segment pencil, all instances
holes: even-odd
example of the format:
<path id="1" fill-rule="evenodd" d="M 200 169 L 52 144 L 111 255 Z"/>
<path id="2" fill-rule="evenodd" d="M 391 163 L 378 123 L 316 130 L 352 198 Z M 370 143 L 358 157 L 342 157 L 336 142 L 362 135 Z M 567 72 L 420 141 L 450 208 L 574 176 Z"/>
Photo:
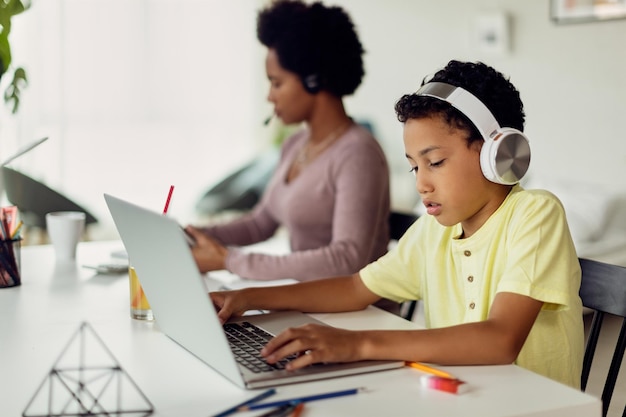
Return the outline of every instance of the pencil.
<path id="1" fill-rule="evenodd" d="M 301 414 L 304 408 L 305 403 L 304 402 L 300 402 L 296 407 L 290 417 L 299 417 Z"/>
<path id="2" fill-rule="evenodd" d="M 272 388 L 262 392 L 256 396 L 248 400 L 238 404 L 218 414 L 214 415 L 214 417 L 224 417 L 234 413 L 240 410 L 240 408 L 255 403 L 271 396 L 275 394 L 276 390 Z"/>
<path id="3" fill-rule="evenodd" d="M 363 391 L 365 388 L 356 388 L 340 391 L 331 392 L 296 398 L 281 400 L 268 403 L 262 403 L 260 404 L 256 403 L 239 407 L 237 411 L 243 411 L 256 410 L 266 408 L 277 407 L 289 404 L 301 403 L 337 397 L 357 394 L 359 391 Z"/>
<path id="4" fill-rule="evenodd" d="M 430 374 L 450 379 L 458 379 L 451 374 L 424 364 L 422 363 L 408 361 L 404 363 L 408 366 Z"/>
<path id="5" fill-rule="evenodd" d="M 292 412 L 297 408 L 297 404 L 285 404 L 268 411 L 256 417 L 286 417 L 291 416 Z"/>
<path id="6" fill-rule="evenodd" d="M 11 234 L 10 238 L 13 239 L 14 239 L 19 231 L 23 224 L 23 222 L 21 219 Z"/>
<path id="7" fill-rule="evenodd" d="M 171 185 L 169 191 L 166 201 L 163 211 L 164 216 L 167 213 L 172 195 L 174 189 L 174 185 Z"/>
<path id="8" fill-rule="evenodd" d="M 3 217 L 1 218 L 0 219 L 0 224 L 2 235 L 2 239 L 9 240 L 10 238 L 10 234 L 8 224 L 5 218 Z"/>

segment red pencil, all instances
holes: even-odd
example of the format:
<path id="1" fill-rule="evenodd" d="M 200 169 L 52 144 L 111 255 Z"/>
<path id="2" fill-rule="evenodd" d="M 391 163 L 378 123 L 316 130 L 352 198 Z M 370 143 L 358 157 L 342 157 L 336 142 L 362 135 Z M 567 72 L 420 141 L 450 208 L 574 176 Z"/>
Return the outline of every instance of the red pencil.
<path id="1" fill-rule="evenodd" d="M 174 187 L 174 185 L 171 185 L 169 191 L 163 212 L 164 216 L 167 213 L 170 202 L 173 193 Z"/>

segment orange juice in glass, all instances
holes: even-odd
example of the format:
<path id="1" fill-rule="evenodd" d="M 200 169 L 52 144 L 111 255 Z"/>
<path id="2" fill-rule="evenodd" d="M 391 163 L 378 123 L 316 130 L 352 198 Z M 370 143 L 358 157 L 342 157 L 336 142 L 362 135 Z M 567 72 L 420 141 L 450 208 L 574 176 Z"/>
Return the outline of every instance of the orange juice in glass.
<path id="1" fill-rule="evenodd" d="M 143 290 L 138 278 L 134 267 L 129 266 L 130 301 L 130 310 L 132 318 L 140 320 L 153 320 L 154 316 L 152 310 Z"/>

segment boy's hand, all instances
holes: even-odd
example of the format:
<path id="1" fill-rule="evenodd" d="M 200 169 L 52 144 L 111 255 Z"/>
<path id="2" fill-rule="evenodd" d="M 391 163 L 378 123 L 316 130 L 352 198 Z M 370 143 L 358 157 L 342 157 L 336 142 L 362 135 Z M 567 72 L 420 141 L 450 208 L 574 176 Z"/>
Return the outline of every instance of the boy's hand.
<path id="1" fill-rule="evenodd" d="M 216 309 L 218 317 L 222 325 L 230 318 L 242 316 L 246 309 L 243 305 L 244 297 L 241 296 L 241 291 L 221 291 L 208 293 Z"/>
<path id="2" fill-rule="evenodd" d="M 316 324 L 307 324 L 300 327 L 290 328 L 282 332 L 273 339 L 262 349 L 261 353 L 268 363 L 272 364 L 284 358 L 294 354 L 299 355 L 296 359 L 291 360 L 286 366 L 286 370 L 295 370 L 315 363 L 330 362 L 352 362 L 362 359 L 360 351 L 362 332 L 357 332 Z"/>

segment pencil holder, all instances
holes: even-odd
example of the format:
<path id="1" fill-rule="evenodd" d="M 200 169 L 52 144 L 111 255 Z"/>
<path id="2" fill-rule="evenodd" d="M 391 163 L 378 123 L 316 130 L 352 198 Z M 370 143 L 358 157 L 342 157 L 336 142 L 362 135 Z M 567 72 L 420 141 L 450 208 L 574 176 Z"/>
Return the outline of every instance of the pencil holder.
<path id="1" fill-rule="evenodd" d="M 21 238 L 16 239 L 4 239 L 0 240 L 0 288 L 7 288 L 21 285 L 20 269 L 21 257 Z"/>

